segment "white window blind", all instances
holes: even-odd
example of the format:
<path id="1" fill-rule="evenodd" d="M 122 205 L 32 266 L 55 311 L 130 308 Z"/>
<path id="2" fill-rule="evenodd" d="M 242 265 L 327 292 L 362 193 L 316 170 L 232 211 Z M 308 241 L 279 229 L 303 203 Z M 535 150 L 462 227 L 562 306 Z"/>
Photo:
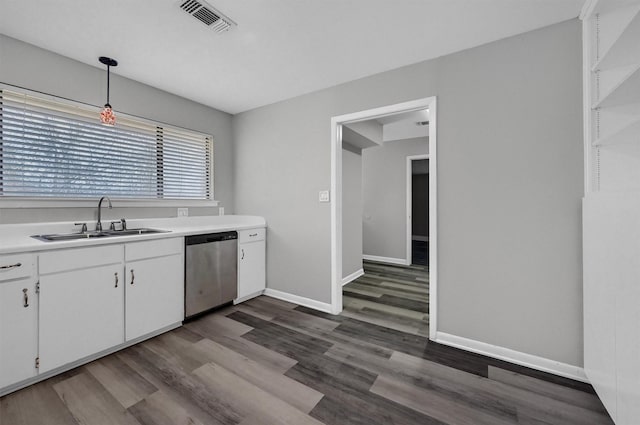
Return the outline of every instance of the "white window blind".
<path id="1" fill-rule="evenodd" d="M 189 199 L 212 200 L 212 138 L 207 135 L 145 120 L 137 120 L 119 115 L 115 128 L 99 124 L 97 112 L 87 107 L 0 89 L 0 198 L 17 197 L 91 198 L 107 195 L 117 198 L 148 199 Z"/>

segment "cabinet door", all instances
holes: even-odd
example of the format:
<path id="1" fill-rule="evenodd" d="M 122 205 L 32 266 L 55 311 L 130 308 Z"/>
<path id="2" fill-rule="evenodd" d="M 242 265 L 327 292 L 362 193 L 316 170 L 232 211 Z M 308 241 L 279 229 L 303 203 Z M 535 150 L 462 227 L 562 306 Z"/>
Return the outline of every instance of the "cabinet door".
<path id="1" fill-rule="evenodd" d="M 238 278 L 238 299 L 252 295 L 256 295 L 265 289 L 265 240 L 255 242 L 239 244 L 239 252 L 238 261 L 239 265 Z"/>
<path id="2" fill-rule="evenodd" d="M 124 343 L 124 280 L 122 274 L 122 264 L 116 264 L 43 276 L 40 277 L 40 330 L 39 334 L 40 366 L 41 373 L 80 359 L 118 345 Z"/>
<path id="3" fill-rule="evenodd" d="M 128 341 L 184 320 L 184 265 L 182 255 L 172 255 L 165 257 L 128 262 L 126 268 L 126 340 Z"/>
<path id="4" fill-rule="evenodd" d="M 35 279 L 25 279 L 16 281 L 0 283 L 0 388 L 10 385 L 36 375 L 35 361 L 37 354 L 37 319 L 38 299 L 35 292 L 36 286 Z"/>

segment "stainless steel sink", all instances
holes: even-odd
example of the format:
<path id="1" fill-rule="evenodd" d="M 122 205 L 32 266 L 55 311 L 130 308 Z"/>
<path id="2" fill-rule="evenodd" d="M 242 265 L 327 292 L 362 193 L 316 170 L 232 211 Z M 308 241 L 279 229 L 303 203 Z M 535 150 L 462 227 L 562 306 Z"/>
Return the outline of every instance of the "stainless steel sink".
<path id="1" fill-rule="evenodd" d="M 150 234 L 161 233 L 167 233 L 171 231 L 148 228 L 134 228 L 132 229 L 103 231 L 102 233 L 106 234 L 108 236 L 117 236 L 138 235 Z"/>
<path id="2" fill-rule="evenodd" d="M 99 231 L 92 231 L 77 233 L 64 233 L 56 234 L 34 235 L 30 237 L 46 242 L 63 241 L 76 240 L 123 236 L 139 235 L 161 233 L 167 233 L 171 231 L 148 228 L 133 228 L 135 229 Z"/>

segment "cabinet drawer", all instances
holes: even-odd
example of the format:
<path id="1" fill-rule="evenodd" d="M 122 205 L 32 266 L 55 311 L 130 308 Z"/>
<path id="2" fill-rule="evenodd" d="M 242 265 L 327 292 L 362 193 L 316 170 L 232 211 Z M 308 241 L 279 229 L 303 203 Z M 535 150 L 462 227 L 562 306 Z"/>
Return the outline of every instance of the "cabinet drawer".
<path id="1" fill-rule="evenodd" d="M 15 255 L 4 255 L 0 256 L 0 282 L 21 278 L 29 277 L 35 275 L 35 256 L 32 254 L 17 254 Z"/>
<path id="2" fill-rule="evenodd" d="M 131 261 L 150 258 L 159 257 L 182 253 L 184 248 L 184 238 L 179 237 L 177 238 L 163 239 L 150 241 L 129 243 L 125 245 L 125 257 L 126 261 Z"/>
<path id="3" fill-rule="evenodd" d="M 266 232 L 266 228 L 258 228 L 254 229 L 242 230 L 238 231 L 239 239 L 239 243 L 245 243 L 263 240 L 265 239 Z"/>
<path id="4" fill-rule="evenodd" d="M 39 260 L 40 274 L 46 274 L 92 267 L 118 263 L 122 263 L 123 253 L 123 244 L 103 246 L 45 252 L 41 254 Z"/>

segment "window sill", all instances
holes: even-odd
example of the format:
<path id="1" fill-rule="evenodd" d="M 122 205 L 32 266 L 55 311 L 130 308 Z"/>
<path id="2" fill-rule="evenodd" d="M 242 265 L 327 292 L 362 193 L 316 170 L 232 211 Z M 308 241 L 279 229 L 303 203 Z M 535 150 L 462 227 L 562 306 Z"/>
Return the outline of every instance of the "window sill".
<path id="1" fill-rule="evenodd" d="M 96 208 L 99 198 L 92 199 L 62 199 L 40 198 L 10 198 L 0 199 L 0 209 L 41 208 Z M 121 198 L 111 198 L 114 207 L 123 207 L 127 208 L 140 207 L 217 207 L 220 201 L 212 200 L 140 200 Z"/>

